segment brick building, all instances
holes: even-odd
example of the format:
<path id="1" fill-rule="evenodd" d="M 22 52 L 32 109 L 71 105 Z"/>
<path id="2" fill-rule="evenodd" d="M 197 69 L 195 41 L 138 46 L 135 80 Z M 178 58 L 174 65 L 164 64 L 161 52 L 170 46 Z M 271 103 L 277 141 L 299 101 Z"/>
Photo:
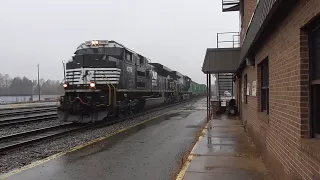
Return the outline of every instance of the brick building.
<path id="1" fill-rule="evenodd" d="M 212 54 L 208 49 L 203 67 L 203 73 L 221 73 L 227 71 L 234 73 L 237 91 L 236 98 L 240 118 L 245 125 L 246 129 L 260 151 L 263 159 L 276 179 L 320 179 L 320 0 L 223 0 L 223 11 L 239 11 L 241 19 L 240 40 L 240 48 L 216 48 Z M 209 63 L 217 65 L 212 68 Z M 222 55 L 222 51 L 228 52 Z"/>

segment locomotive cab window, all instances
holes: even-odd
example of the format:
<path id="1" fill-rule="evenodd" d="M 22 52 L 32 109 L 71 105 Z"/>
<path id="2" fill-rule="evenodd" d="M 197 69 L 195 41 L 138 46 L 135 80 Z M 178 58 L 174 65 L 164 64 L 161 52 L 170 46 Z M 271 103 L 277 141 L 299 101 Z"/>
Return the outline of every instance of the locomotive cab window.
<path id="1" fill-rule="evenodd" d="M 145 62 L 144 59 L 144 57 L 140 55 L 136 56 L 138 57 L 137 64 L 138 65 L 143 66 Z"/>
<path id="2" fill-rule="evenodd" d="M 131 61 L 132 61 L 132 58 L 130 53 L 129 53 L 127 54 L 126 55 L 126 60 Z"/>

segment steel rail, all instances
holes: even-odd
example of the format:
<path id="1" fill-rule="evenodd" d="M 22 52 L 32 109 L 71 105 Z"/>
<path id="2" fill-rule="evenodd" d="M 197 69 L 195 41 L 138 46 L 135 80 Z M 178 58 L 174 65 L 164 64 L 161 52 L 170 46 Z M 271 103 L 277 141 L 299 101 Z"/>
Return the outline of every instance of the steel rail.
<path id="1" fill-rule="evenodd" d="M 0 120 L 0 128 L 2 128 L 6 126 L 21 124 L 36 122 L 41 121 L 51 120 L 57 118 L 57 113 L 55 112 L 51 112 L 53 113 L 41 114 L 37 114 L 33 116 L 20 117 L 16 117 L 11 119 Z"/>
<path id="2" fill-rule="evenodd" d="M 36 108 L 32 110 L 22 110 L 22 109 L 18 111 L 17 109 L 17 111 L 1 113 L 0 116 L 0 118 L 8 117 L 12 116 L 23 115 L 32 114 L 40 112 L 47 112 L 57 110 L 57 108 L 52 108 L 53 107 L 49 108 Z"/>

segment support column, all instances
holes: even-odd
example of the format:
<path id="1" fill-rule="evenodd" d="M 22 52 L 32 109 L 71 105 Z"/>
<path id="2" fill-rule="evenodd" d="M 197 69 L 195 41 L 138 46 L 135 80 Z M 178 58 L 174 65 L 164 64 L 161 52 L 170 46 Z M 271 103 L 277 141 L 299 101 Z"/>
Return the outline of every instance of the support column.
<path id="1" fill-rule="evenodd" d="M 212 130 L 211 121 L 212 114 L 211 107 L 211 95 L 212 97 L 211 88 L 211 73 L 209 73 L 208 76 L 208 112 L 209 116 L 207 124 L 207 135 L 208 145 L 209 145 L 213 144 L 211 142 L 211 128 Z"/>
<path id="2" fill-rule="evenodd" d="M 211 107 L 211 94 L 212 96 L 211 91 L 211 74 L 209 74 L 209 113 L 210 119 L 212 114 L 211 110 L 210 105 Z"/>
<path id="3" fill-rule="evenodd" d="M 207 85 L 206 89 L 207 93 L 207 123 L 209 120 L 209 109 L 208 111 L 209 103 L 208 105 L 209 101 L 209 95 L 208 97 L 209 88 L 208 84 L 209 84 L 208 74 L 206 74 L 206 80 L 207 78 L 206 85 Z"/>

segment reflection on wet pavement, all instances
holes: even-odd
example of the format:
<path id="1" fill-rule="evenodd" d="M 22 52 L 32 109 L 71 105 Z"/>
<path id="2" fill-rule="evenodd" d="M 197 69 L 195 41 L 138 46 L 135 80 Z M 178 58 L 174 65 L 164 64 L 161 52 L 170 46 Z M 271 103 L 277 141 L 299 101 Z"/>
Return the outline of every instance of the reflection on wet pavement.
<path id="1" fill-rule="evenodd" d="M 191 153 L 193 157 L 183 179 L 186 180 L 193 180 L 195 179 L 200 180 L 204 179 L 217 180 L 231 179 L 244 180 L 272 179 L 269 175 L 267 170 L 256 148 L 253 143 L 245 132 L 240 120 L 232 119 L 225 116 L 220 116 L 220 117 L 210 120 L 206 127 L 205 134 Z"/>

